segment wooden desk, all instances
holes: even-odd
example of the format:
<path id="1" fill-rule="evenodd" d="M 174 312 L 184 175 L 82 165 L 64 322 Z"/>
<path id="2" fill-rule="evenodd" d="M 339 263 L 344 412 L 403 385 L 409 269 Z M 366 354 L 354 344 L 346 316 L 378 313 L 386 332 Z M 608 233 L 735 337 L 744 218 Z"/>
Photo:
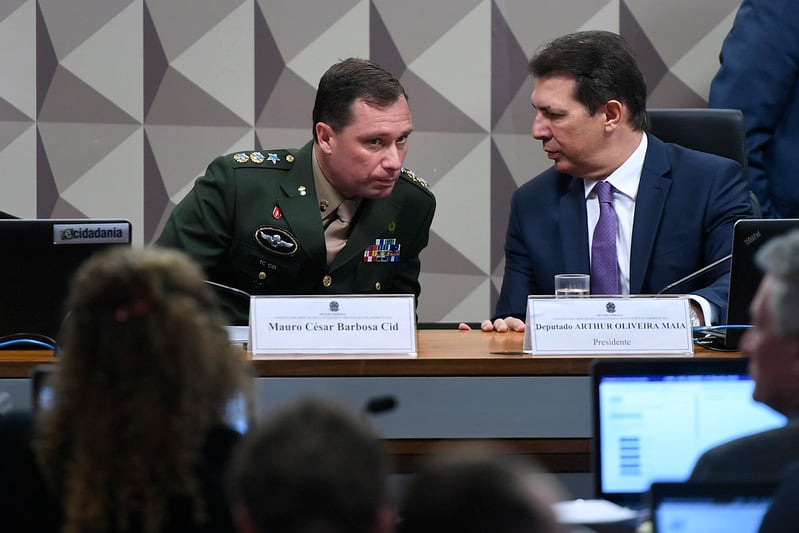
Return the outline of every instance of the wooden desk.
<path id="1" fill-rule="evenodd" d="M 273 356 L 252 358 L 256 379 L 257 409 L 260 415 L 300 395 L 309 393 L 336 397 L 360 410 L 370 398 L 389 395 L 398 401 L 395 411 L 373 417 L 375 424 L 386 438 L 400 472 L 414 471 L 419 458 L 437 452 L 444 442 L 501 440 L 511 452 L 534 455 L 550 470 L 560 473 L 590 473 L 590 381 L 588 374 L 591 359 L 584 357 L 537 358 L 521 353 L 523 335 L 518 333 L 461 332 L 456 330 L 421 330 L 418 334 L 418 356 Z M 2 351 L 0 355 L 0 392 L 3 378 L 26 378 L 34 365 L 55 361 L 49 352 Z M 713 352 L 699 349 L 696 356 L 741 356 L 737 354 Z"/>

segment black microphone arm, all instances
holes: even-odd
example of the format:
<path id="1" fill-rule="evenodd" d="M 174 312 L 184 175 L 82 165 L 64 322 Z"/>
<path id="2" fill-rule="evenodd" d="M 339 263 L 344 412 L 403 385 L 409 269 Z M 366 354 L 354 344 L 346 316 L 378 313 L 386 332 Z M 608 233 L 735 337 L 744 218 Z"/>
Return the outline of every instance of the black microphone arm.
<path id="1" fill-rule="evenodd" d="M 227 293 L 240 297 L 249 301 L 251 295 L 245 291 L 226 285 L 208 280 L 204 280 L 205 283 L 225 293 Z"/>
<path id="2" fill-rule="evenodd" d="M 716 267 L 732 259 L 732 253 L 710 264 L 668 285 L 657 293 L 655 295 L 662 295 L 674 288 L 699 277 Z"/>

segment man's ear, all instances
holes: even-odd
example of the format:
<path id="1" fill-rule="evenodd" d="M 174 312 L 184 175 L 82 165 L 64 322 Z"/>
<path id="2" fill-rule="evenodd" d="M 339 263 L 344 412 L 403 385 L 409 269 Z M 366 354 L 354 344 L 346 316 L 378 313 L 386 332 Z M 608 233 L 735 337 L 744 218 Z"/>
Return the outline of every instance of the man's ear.
<path id="1" fill-rule="evenodd" d="M 329 124 L 322 122 L 317 122 L 315 125 L 315 131 L 317 139 L 317 142 L 322 152 L 328 155 L 332 152 L 333 148 L 335 133 Z"/>
<path id="2" fill-rule="evenodd" d="M 625 107 L 617 100 L 610 100 L 604 105 L 605 123 L 605 129 L 609 131 L 618 127 L 622 122 Z"/>

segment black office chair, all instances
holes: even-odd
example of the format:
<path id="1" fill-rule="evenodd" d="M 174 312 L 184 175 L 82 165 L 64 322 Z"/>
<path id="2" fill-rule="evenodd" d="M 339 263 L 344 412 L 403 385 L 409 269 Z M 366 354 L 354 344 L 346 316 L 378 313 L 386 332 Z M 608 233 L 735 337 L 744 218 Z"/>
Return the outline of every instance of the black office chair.
<path id="1" fill-rule="evenodd" d="M 748 169 L 748 163 L 745 142 L 745 132 L 742 111 L 735 109 L 696 108 L 657 108 L 648 110 L 650 122 L 650 133 L 664 141 L 677 144 L 692 149 L 722 156 L 738 162 L 743 168 L 745 177 Z M 762 214 L 759 201 L 755 195 L 750 191 L 754 217 L 761 218 Z"/>

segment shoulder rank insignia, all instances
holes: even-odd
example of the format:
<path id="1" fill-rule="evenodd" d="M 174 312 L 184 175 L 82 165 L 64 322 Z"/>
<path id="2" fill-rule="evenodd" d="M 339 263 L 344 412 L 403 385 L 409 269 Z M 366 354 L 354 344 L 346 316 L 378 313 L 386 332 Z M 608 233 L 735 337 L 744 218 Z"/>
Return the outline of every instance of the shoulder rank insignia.
<path id="1" fill-rule="evenodd" d="M 405 173 L 411 181 L 426 189 L 429 188 L 429 184 L 427 180 L 423 178 L 416 176 L 414 172 L 410 169 L 403 167 L 400 171 Z"/>
<path id="2" fill-rule="evenodd" d="M 249 167 L 251 168 L 258 167 L 265 169 L 289 170 L 293 165 L 295 158 L 288 150 L 282 149 L 266 151 L 238 152 L 231 154 L 236 166 Z"/>

